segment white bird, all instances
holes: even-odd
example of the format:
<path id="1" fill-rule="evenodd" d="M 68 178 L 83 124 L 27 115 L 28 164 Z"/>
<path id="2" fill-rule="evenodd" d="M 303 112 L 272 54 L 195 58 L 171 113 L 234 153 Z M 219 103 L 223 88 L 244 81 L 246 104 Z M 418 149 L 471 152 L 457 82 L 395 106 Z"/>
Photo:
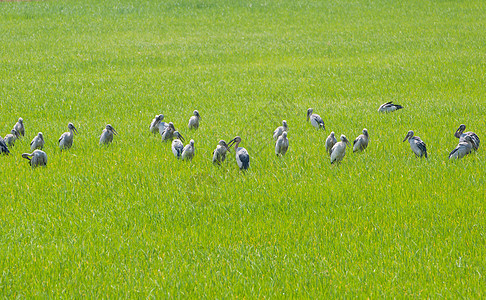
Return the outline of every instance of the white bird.
<path id="1" fill-rule="evenodd" d="M 6 144 L 1 136 L 0 137 L 0 154 L 9 155 L 10 152 Z"/>
<path id="2" fill-rule="evenodd" d="M 241 141 L 241 137 L 237 136 L 235 138 L 231 140 L 228 146 L 231 147 L 234 145 L 237 164 L 241 170 L 245 170 L 249 168 L 250 161 L 250 157 L 246 149 L 242 147 L 238 147 Z"/>
<path id="3" fill-rule="evenodd" d="M 34 168 L 38 166 L 46 166 L 47 162 L 47 156 L 45 152 L 41 150 L 37 149 L 38 150 L 35 150 L 31 153 L 24 153 L 23 152 L 22 157 L 29 160 L 29 164 L 30 164 L 32 168 Z"/>
<path id="4" fill-rule="evenodd" d="M 330 156 L 331 154 L 333 145 L 334 146 L 337 142 L 337 138 L 336 140 L 335 133 L 333 132 L 331 132 L 329 136 L 328 136 L 326 140 L 325 145 L 326 152 L 328 152 Z"/>
<path id="5" fill-rule="evenodd" d="M 184 148 L 182 154 L 182 160 L 192 160 L 195 154 L 194 140 L 191 139 L 189 143 Z"/>
<path id="6" fill-rule="evenodd" d="M 159 126 L 161 122 L 164 118 L 164 115 L 162 114 L 158 115 L 156 115 L 154 119 L 152 121 L 149 128 L 151 133 L 155 134 L 159 132 Z"/>
<path id="7" fill-rule="evenodd" d="M 219 164 L 225 161 L 226 157 L 226 153 L 229 151 L 229 147 L 224 140 L 220 140 L 216 148 L 213 152 L 213 156 L 212 160 L 213 164 Z"/>
<path id="8" fill-rule="evenodd" d="M 402 106 L 397 104 L 393 104 L 391 100 L 390 102 L 385 103 L 381 105 L 378 109 L 378 112 L 392 112 L 396 110 L 402 109 L 404 107 Z"/>
<path id="9" fill-rule="evenodd" d="M 464 139 L 464 141 L 459 142 L 459 143 L 455 149 L 451 151 L 449 155 L 449 159 L 461 159 L 472 151 L 474 141 L 472 137 L 468 135 L 466 135 Z"/>
<path id="10" fill-rule="evenodd" d="M 287 137 L 287 133 L 285 130 L 276 142 L 275 147 L 275 152 L 277 156 L 281 156 L 285 155 L 288 149 L 289 145 L 289 141 Z"/>
<path id="11" fill-rule="evenodd" d="M 288 126 L 286 121 L 284 119 L 282 122 L 282 126 L 277 127 L 274 132 L 273 135 L 274 140 L 277 140 L 283 133 L 288 131 Z"/>
<path id="12" fill-rule="evenodd" d="M 100 137 L 99 144 L 102 145 L 107 145 L 111 143 L 112 143 L 114 135 L 116 135 L 118 134 L 116 130 L 114 129 L 112 125 L 108 124 L 107 124 Z"/>
<path id="13" fill-rule="evenodd" d="M 368 145 L 369 139 L 369 135 L 367 129 L 363 129 L 362 134 L 357 137 L 353 142 L 353 152 L 362 151 L 366 149 Z"/>
<path id="14" fill-rule="evenodd" d="M 323 128 L 321 129 L 325 129 L 324 121 L 323 120 L 319 115 L 315 114 L 313 114 L 313 109 L 311 108 L 310 107 L 307 111 L 307 121 L 311 120 L 310 121 L 312 125 L 313 126 L 318 129 Z"/>
<path id="15" fill-rule="evenodd" d="M 23 120 L 22 118 L 19 118 L 17 122 L 14 126 L 14 128 L 19 134 L 20 135 L 23 137 L 25 134 L 25 129 L 24 125 Z"/>
<path id="16" fill-rule="evenodd" d="M 341 135 L 340 138 L 341 141 L 336 143 L 332 148 L 331 151 L 331 160 L 330 158 L 331 164 L 335 163 L 340 163 L 344 157 L 346 149 L 346 145 L 350 145 L 350 143 L 348 139 L 347 139 L 345 135 Z"/>
<path id="17" fill-rule="evenodd" d="M 427 152 L 426 145 L 418 136 L 414 136 L 414 132 L 410 130 L 403 141 L 404 143 L 407 139 L 409 142 L 412 150 L 418 158 L 419 157 L 425 156 L 426 159 L 427 157 Z"/>
<path id="18" fill-rule="evenodd" d="M 33 150 L 38 149 L 42 150 L 44 146 L 45 142 L 44 141 L 43 135 L 40 131 L 33 139 L 30 144 L 31 148 L 31 151 L 35 151 Z"/>
<path id="19" fill-rule="evenodd" d="M 175 131 L 176 131 L 174 126 L 172 122 L 169 122 L 167 127 L 165 129 L 162 134 L 162 140 L 163 142 L 168 141 L 173 139 L 173 135 Z"/>
<path id="20" fill-rule="evenodd" d="M 464 132 L 466 128 L 466 125 L 463 124 L 462 123 L 456 131 L 454 135 L 457 138 L 459 138 L 459 142 L 461 142 L 465 141 L 465 137 L 467 136 L 471 136 L 472 144 L 473 149 L 476 151 L 478 150 L 480 144 L 480 140 L 476 133 L 472 132 Z"/>
<path id="21" fill-rule="evenodd" d="M 20 137 L 19 133 L 16 129 L 12 129 L 10 134 L 7 134 L 4 139 L 4 141 L 7 145 L 9 147 L 13 147 L 15 143 L 16 140 Z"/>
<path id="22" fill-rule="evenodd" d="M 171 148 L 174 155 L 177 159 L 181 158 L 181 156 L 183 152 L 184 147 L 183 143 L 184 139 L 182 135 L 177 131 L 176 130 L 173 134 L 173 136 L 178 137 L 172 141 L 172 143 Z"/>
<path id="23" fill-rule="evenodd" d="M 188 128 L 191 129 L 198 129 L 199 125 L 200 115 L 198 111 L 194 109 L 193 116 L 190 117 L 188 124 Z"/>
<path id="24" fill-rule="evenodd" d="M 68 127 L 68 132 L 63 133 L 59 139 L 59 146 L 61 150 L 62 152 L 62 150 L 71 148 L 73 143 L 74 134 L 77 134 L 77 130 L 73 124 L 69 122 Z"/>

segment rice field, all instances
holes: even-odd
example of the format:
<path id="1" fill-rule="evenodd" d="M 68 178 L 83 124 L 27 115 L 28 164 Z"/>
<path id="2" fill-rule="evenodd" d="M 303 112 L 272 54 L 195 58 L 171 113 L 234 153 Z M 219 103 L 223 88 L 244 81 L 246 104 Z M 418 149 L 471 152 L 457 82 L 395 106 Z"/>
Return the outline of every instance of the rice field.
<path id="1" fill-rule="evenodd" d="M 360 1 L 223 1 L 216 0 L 132 1 L 55 0 L 26 2 L 0 2 L 0 136 L 7 135 L 19 117 L 23 117 L 27 133 L 0 161 L 1 186 L 0 203 L 0 294 L 7 298 L 57 297 L 122 298 L 328 298 L 409 298 L 482 298 L 486 289 L 485 192 L 486 158 L 484 145 L 460 161 L 448 161 L 448 154 L 459 143 L 453 134 L 462 123 L 486 142 L 486 18 L 484 1 Z M 196 155 L 190 163 L 176 160 L 168 144 L 148 131 L 153 116 L 163 113 L 188 140 L 195 139 Z M 362 154 L 348 150 L 342 164 L 332 166 L 323 145 L 331 130 L 352 140 L 365 128 L 370 132 L 370 145 Z M 212 152 L 221 138 L 228 141 L 238 135 L 252 158 L 248 172 L 238 170 L 233 151 L 219 168 L 211 163 Z M 45 135 L 48 167 L 32 169 L 20 155 L 30 150 L 29 143 L 38 131 Z M 283 157 L 275 157 L 272 133 L 284 120 L 289 124 L 290 151 Z M 417 159 L 403 139 L 411 129 L 426 142 L 429 159 Z M 60 152 L 57 141 L 71 121 L 78 130 L 72 149 Z M 109 147 L 98 146 L 99 137 L 106 124 L 111 124 L 119 133 Z M 318 131 L 305 121 L 309 106 L 323 118 L 327 129 Z M 405 108 L 389 114 L 377 113 L 378 106 L 392 100 Z M 198 131 L 188 131 L 187 122 L 195 108 L 202 114 Z"/>

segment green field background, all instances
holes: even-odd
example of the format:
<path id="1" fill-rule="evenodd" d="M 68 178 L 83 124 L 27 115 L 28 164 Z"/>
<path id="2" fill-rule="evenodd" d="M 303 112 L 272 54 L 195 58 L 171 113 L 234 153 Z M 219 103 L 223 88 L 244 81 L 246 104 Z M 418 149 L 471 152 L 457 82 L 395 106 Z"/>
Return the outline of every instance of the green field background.
<path id="1" fill-rule="evenodd" d="M 20 116 L 25 120 L 26 136 L 11 149 L 11 156 L 0 156 L 0 294 L 6 297 L 119 297 L 296 298 L 353 297 L 484 298 L 486 289 L 485 193 L 486 157 L 486 1 L 469 1 L 326 1 L 213 1 L 191 0 L 169 1 L 54 1 L 0 2 L 0 134 L 5 137 Z M 168 144 L 149 134 L 148 127 L 155 115 L 163 113 L 187 139 L 195 139 L 196 155 L 192 162 L 176 161 Z M 370 132 L 370 145 L 363 154 L 348 152 L 340 165 L 332 167 L 323 146 L 331 130 L 352 140 L 365 128 Z M 220 138 L 228 141 L 238 134 L 251 156 L 250 170 L 239 172 L 233 152 L 221 167 L 212 166 L 211 154 Z M 459 142 L 452 134 L 462 122 L 484 140 L 478 152 L 458 161 L 448 161 L 448 154 Z M 44 133 L 49 166 L 32 170 L 21 156 L 39 130 Z M 289 124 L 290 150 L 284 158 L 275 157 L 272 132 L 285 119 Z M 417 159 L 403 139 L 411 129 L 426 142 L 430 159 Z M 56 142 L 71 121 L 78 129 L 73 148 L 61 153 Z M 120 133 L 109 147 L 100 147 L 97 139 L 108 122 Z M 325 120 L 326 131 L 316 131 L 305 119 L 309 106 Z M 406 107 L 391 114 L 378 114 L 378 106 L 390 100 Z M 190 132 L 186 123 L 196 108 L 202 116 L 200 129 Z"/>

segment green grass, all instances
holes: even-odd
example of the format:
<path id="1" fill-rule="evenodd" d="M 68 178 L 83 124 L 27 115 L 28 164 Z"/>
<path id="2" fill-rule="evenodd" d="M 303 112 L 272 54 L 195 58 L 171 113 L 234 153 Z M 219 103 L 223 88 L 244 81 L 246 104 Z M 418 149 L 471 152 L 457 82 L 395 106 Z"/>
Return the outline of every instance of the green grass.
<path id="1" fill-rule="evenodd" d="M 458 144 L 452 133 L 463 122 L 484 140 L 486 136 L 486 46 L 484 1 L 154 1 L 87 1 L 0 2 L 0 135 L 6 135 L 20 116 L 25 120 L 27 136 L 11 149 L 12 155 L 1 158 L 0 235 L 0 294 L 6 297 L 209 297 L 359 297 L 482 298 L 486 289 L 485 194 L 485 145 L 461 161 L 447 161 L 448 153 Z M 191 163 L 176 161 L 168 145 L 147 132 L 151 119 L 162 112 L 188 139 L 195 139 L 196 156 Z M 341 166 L 331 166 L 322 146 L 330 130 L 353 139 L 366 127 L 372 140 L 364 154 L 348 152 Z M 211 154 L 219 139 L 229 140 L 239 134 L 252 159 L 249 172 L 239 172 L 232 154 L 221 168 L 211 165 Z M 32 170 L 21 156 L 38 130 L 44 133 L 49 166 Z M 272 132 L 285 119 L 289 124 L 290 149 L 285 158 L 275 158 Z M 403 137 L 411 129 L 427 143 L 429 160 L 416 159 Z M 73 148 L 60 154 L 56 141 L 72 121 L 78 129 Z M 98 147 L 99 134 L 108 122 L 120 132 L 111 147 Z M 326 133 L 315 131 L 304 119 L 308 106 L 325 119 Z M 194 109 L 198 109 L 203 119 L 199 131 L 188 132 L 186 123 Z M 401 104 L 406 108 L 391 114 L 377 114 L 377 107 L 388 100 Z"/>

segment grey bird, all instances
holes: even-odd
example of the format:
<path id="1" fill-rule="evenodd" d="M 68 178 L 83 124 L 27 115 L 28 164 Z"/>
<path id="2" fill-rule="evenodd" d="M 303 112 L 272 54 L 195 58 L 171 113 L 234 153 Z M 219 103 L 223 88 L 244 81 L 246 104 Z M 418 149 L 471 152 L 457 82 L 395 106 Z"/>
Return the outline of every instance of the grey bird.
<path id="1" fill-rule="evenodd" d="M 369 141 L 369 136 L 368 132 L 366 128 L 364 128 L 361 135 L 358 136 L 353 142 L 353 152 L 359 152 L 364 150 L 367 148 Z"/>
<path id="2" fill-rule="evenodd" d="M 284 131 L 281 136 L 277 139 L 275 146 L 275 152 L 277 156 L 281 156 L 285 155 L 288 149 L 289 145 L 289 141 L 287 137 L 287 133 L 288 132 Z"/>
<path id="3" fill-rule="evenodd" d="M 190 117 L 188 124 L 188 128 L 191 129 L 198 129 L 199 126 L 200 116 L 199 112 L 196 110 L 194 110 L 193 114 L 194 115 Z"/>
<path id="4" fill-rule="evenodd" d="M 111 143 L 112 143 L 114 135 L 116 135 L 118 134 L 116 130 L 114 129 L 112 125 L 108 124 L 107 124 L 103 130 L 101 135 L 100 137 L 99 144 L 102 145 L 107 145 Z"/>
<path id="5" fill-rule="evenodd" d="M 61 150 L 61 151 L 67 149 L 71 148 L 73 144 L 74 134 L 77 134 L 77 130 L 73 124 L 71 123 L 68 124 L 68 129 L 69 131 L 62 134 L 58 141 L 59 141 L 59 146 Z"/>
<path id="6" fill-rule="evenodd" d="M 42 150 L 45 144 L 42 132 L 39 132 L 33 139 L 30 144 L 31 148 L 31 151 L 38 149 Z"/>
<path id="7" fill-rule="evenodd" d="M 185 141 L 182 135 L 177 131 L 176 131 L 172 134 L 177 138 L 172 141 L 172 143 L 171 148 L 174 155 L 177 159 L 181 158 L 181 156 L 183 152 L 184 147 L 183 142 Z"/>
<path id="8" fill-rule="evenodd" d="M 325 129 L 325 127 L 323 119 L 318 115 L 313 113 L 313 109 L 311 108 L 310 107 L 307 111 L 307 121 L 311 120 L 310 121 L 311 125 L 318 129 L 321 129 L 319 128 Z"/>
<path id="9" fill-rule="evenodd" d="M 472 144 L 473 149 L 476 151 L 478 150 L 480 144 L 480 140 L 476 133 L 472 132 L 464 132 L 466 128 L 466 125 L 463 124 L 462 123 L 456 131 L 454 135 L 457 138 L 459 138 L 459 142 L 465 141 L 465 137 L 467 136 L 471 136 Z"/>
<path id="10" fill-rule="evenodd" d="M 238 167 L 242 170 L 247 170 L 249 167 L 250 161 L 250 157 L 246 149 L 242 147 L 238 147 L 241 141 L 241 137 L 237 136 L 235 138 L 230 141 L 228 146 L 231 147 L 234 145 L 235 150 L 235 154 Z"/>
<path id="11" fill-rule="evenodd" d="M 451 151 L 449 155 L 449 159 L 460 159 L 469 154 L 472 150 L 474 141 L 472 137 L 468 135 L 466 135 L 464 139 L 464 141 L 459 142 L 459 143 L 455 149 Z"/>
<path id="12" fill-rule="evenodd" d="M 397 104 L 393 104 L 393 102 L 391 101 L 386 103 L 385 103 L 381 105 L 378 109 L 378 112 L 392 112 L 403 108 L 403 106 Z"/>
<path id="13" fill-rule="evenodd" d="M 159 132 L 159 126 L 161 122 L 164 118 L 164 115 L 162 114 L 158 115 L 156 115 L 154 119 L 152 121 L 149 128 L 151 133 L 155 134 Z"/>
<path id="14" fill-rule="evenodd" d="M 341 135 L 340 138 L 341 141 L 336 143 L 332 148 L 331 151 L 331 160 L 330 158 L 331 164 L 337 163 L 340 163 L 343 159 L 345 155 L 346 147 L 347 145 L 351 146 L 349 141 L 346 137 L 345 135 Z"/>
<path id="15" fill-rule="evenodd" d="M 13 147 L 15 143 L 16 140 L 20 137 L 19 133 L 16 129 L 12 129 L 10 134 L 7 134 L 4 139 L 4 141 L 7 145 L 9 147 Z"/>
<path id="16" fill-rule="evenodd" d="M 14 128 L 19 134 L 20 135 L 23 137 L 25 134 L 25 129 L 24 125 L 23 120 L 22 118 L 19 118 L 17 122 L 14 126 Z"/>
<path id="17" fill-rule="evenodd" d="M 216 148 L 213 152 L 213 156 L 212 160 L 213 164 L 218 164 L 218 165 L 225 161 L 226 157 L 226 153 L 231 150 L 230 149 L 226 142 L 224 140 L 220 140 Z"/>
<path id="18" fill-rule="evenodd" d="M 192 160 L 195 154 L 194 140 L 192 138 L 189 143 L 184 148 L 182 154 L 182 160 Z"/>
<path id="19" fill-rule="evenodd" d="M 0 154 L 9 155 L 10 152 L 5 142 L 4 143 L 4 139 L 0 136 Z"/>
<path id="20" fill-rule="evenodd" d="M 417 157 L 420 157 L 425 156 L 426 159 L 427 157 L 427 152 L 426 145 L 418 136 L 414 136 L 414 132 L 410 130 L 407 134 L 403 141 L 404 142 L 408 140 L 410 144 L 410 146 L 412 150 Z"/>
<path id="21" fill-rule="evenodd" d="M 337 142 L 337 138 L 336 140 L 335 133 L 333 132 L 331 132 L 329 136 L 328 136 L 326 140 L 325 145 L 326 152 L 328 152 L 330 156 L 331 154 L 332 148 Z"/>
<path id="22" fill-rule="evenodd" d="M 173 139 L 174 132 L 176 131 L 174 126 L 172 122 L 169 122 L 167 126 L 162 134 L 162 140 L 163 142 L 168 141 Z"/>
<path id="23" fill-rule="evenodd" d="M 282 126 L 277 127 L 274 132 L 273 135 L 274 140 L 277 140 L 283 133 L 284 132 L 288 132 L 288 125 L 286 121 L 287 120 L 283 120 L 282 122 Z"/>
<path id="24" fill-rule="evenodd" d="M 34 168 L 38 166 L 46 166 L 47 162 L 47 156 L 45 152 L 41 150 L 37 149 L 30 153 L 24 153 L 23 152 L 22 157 L 28 160 L 32 168 Z"/>

